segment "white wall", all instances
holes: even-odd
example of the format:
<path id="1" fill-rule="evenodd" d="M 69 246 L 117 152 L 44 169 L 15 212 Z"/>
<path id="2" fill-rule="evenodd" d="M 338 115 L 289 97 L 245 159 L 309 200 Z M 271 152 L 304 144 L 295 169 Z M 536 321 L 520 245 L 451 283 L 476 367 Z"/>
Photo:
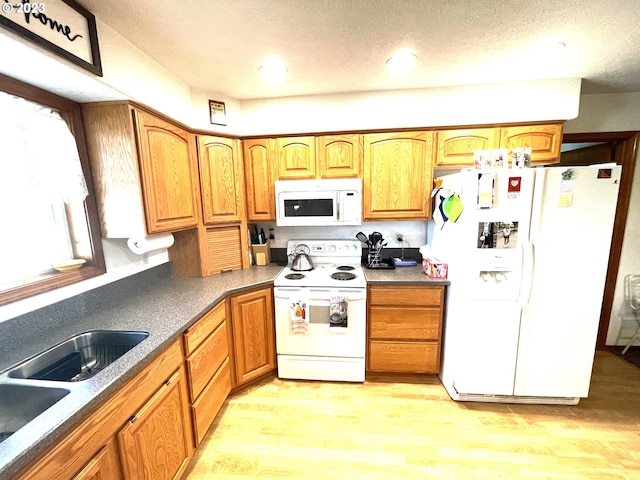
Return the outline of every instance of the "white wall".
<path id="1" fill-rule="evenodd" d="M 561 79 L 505 84 L 435 88 L 430 89 L 324 95 L 242 101 L 242 135 L 249 135 L 395 128 L 402 128 L 559 120 L 575 118 L 578 114 L 580 94 L 580 79 Z"/>

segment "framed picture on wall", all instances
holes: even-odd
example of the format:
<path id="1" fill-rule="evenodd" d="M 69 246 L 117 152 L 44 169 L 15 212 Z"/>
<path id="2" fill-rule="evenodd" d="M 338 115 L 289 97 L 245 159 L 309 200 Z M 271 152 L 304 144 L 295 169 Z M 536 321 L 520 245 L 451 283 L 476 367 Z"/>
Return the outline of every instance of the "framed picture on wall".
<path id="1" fill-rule="evenodd" d="M 0 14 L 0 26 L 5 28 L 99 76 L 103 76 L 98 41 L 95 16 L 73 0 L 49 0 L 42 2 L 17 1 L 12 3 L 8 0 L 4 0 Z"/>
<path id="2" fill-rule="evenodd" d="M 213 100 L 209 100 L 210 122 L 213 124 L 226 126 L 226 114 L 225 103 L 223 102 Z"/>

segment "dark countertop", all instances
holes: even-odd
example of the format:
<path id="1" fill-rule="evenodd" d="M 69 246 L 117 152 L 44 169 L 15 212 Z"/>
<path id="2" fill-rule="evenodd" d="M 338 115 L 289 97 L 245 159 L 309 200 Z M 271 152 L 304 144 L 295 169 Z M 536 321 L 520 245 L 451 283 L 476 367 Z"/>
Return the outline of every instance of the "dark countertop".
<path id="1" fill-rule="evenodd" d="M 147 339 L 92 378 L 73 384 L 71 393 L 0 444 L 0 478 L 10 479 L 63 436 L 74 423 L 84 417 L 107 399 L 185 331 L 192 324 L 228 294 L 271 284 L 283 266 L 273 264 L 202 278 L 175 278 L 171 276 L 169 264 L 165 264 L 1 323 L 0 328 L 0 373 L 78 333 L 98 329 L 140 330 L 150 332 Z M 366 281 L 371 284 L 392 283 L 427 285 L 449 285 L 447 279 L 431 279 L 423 274 L 420 266 L 412 267 L 399 267 L 393 270 L 365 270 Z"/>
<path id="2" fill-rule="evenodd" d="M 449 285 L 449 279 L 433 279 L 424 274 L 421 265 L 410 267 L 397 267 L 394 269 L 372 269 L 364 268 L 366 280 L 368 284 L 398 283 L 416 285 Z"/>

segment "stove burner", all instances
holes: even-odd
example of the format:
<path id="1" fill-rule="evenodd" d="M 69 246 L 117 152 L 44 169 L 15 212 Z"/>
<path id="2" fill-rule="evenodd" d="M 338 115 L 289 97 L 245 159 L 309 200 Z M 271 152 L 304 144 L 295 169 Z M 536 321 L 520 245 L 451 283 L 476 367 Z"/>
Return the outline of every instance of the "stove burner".
<path id="1" fill-rule="evenodd" d="M 291 280 L 299 280 L 305 278 L 305 275 L 300 273 L 293 273 L 289 274 L 286 274 L 284 278 Z"/>
<path id="2" fill-rule="evenodd" d="M 350 271 L 355 270 L 355 268 L 354 266 L 346 265 L 342 265 L 344 266 L 340 266 L 336 267 L 337 270 L 342 271 Z"/>
<path id="3" fill-rule="evenodd" d="M 331 278 L 335 280 L 345 281 L 347 280 L 351 280 L 356 278 L 355 274 L 349 272 L 345 272 L 341 271 L 342 272 L 336 272 L 331 275 Z"/>

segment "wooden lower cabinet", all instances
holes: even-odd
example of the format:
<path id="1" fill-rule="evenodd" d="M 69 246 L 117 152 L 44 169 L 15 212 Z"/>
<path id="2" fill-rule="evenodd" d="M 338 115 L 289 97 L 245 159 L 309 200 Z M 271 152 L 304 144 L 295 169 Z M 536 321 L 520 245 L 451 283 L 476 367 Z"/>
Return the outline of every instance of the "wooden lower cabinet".
<path id="1" fill-rule="evenodd" d="M 440 365 L 440 355 L 444 294 L 444 286 L 417 286 L 373 285 L 369 287 L 367 370 L 373 372 L 424 373 L 438 373 Z"/>
<path id="2" fill-rule="evenodd" d="M 88 479 L 115 480 L 180 478 L 193 454 L 192 428 L 189 417 L 187 385 L 184 370 L 184 359 L 181 342 L 176 341 L 112 396 L 91 413 L 76 427 L 17 477 L 22 480 L 51 480 Z"/>
<path id="3" fill-rule="evenodd" d="M 184 336 L 187 355 L 187 367 L 189 382 L 189 393 L 194 430 L 194 438 L 196 446 L 201 442 L 221 408 L 231 389 L 231 374 L 229 358 L 229 348 L 227 313 L 227 303 L 225 299 L 214 307 L 192 326 L 187 331 Z"/>
<path id="4" fill-rule="evenodd" d="M 180 368 L 157 390 L 150 400 L 131 418 L 117 436 L 124 478 L 128 480 L 166 480 L 179 479 L 186 469 L 193 454 L 193 447 L 186 389 L 186 380 L 183 368 Z"/>
<path id="5" fill-rule="evenodd" d="M 122 480 L 120 461 L 119 463 L 117 446 L 115 437 L 97 453 L 73 478 L 73 480 Z"/>
<path id="6" fill-rule="evenodd" d="M 232 384 L 232 388 L 261 376 L 276 369 L 275 337 L 274 328 L 273 297 L 273 289 L 269 287 L 230 297 L 232 316 L 232 331 L 233 359 L 235 375 Z"/>

